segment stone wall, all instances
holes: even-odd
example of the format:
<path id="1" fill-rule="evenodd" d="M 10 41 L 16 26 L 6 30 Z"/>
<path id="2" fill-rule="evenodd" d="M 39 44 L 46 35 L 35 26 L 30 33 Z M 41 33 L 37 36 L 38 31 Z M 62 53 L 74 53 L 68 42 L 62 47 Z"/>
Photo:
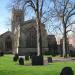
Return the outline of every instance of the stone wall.
<path id="1" fill-rule="evenodd" d="M 30 54 L 28 55 L 36 53 L 37 55 L 37 48 L 19 48 L 19 52 L 18 50 L 19 54 L 19 55 L 23 55 Z M 45 53 L 45 51 L 48 51 L 48 48 L 42 48 L 42 53 Z"/>

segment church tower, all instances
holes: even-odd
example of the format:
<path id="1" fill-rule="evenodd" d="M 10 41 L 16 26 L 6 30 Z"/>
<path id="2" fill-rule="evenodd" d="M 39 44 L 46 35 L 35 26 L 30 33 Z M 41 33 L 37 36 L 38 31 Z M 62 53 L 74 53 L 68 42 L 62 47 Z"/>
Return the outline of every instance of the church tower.
<path id="1" fill-rule="evenodd" d="M 14 55 L 16 53 L 18 53 L 19 44 L 20 34 L 20 29 L 22 24 L 23 26 L 24 20 L 24 11 L 20 9 L 17 9 L 13 8 L 12 11 L 12 30 L 13 40 L 12 44 L 13 50 Z"/>

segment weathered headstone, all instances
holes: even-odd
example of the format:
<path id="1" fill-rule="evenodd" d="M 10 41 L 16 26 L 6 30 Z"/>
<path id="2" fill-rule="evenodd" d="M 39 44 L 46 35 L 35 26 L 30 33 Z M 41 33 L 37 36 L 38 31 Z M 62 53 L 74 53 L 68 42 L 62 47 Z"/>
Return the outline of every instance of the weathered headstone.
<path id="1" fill-rule="evenodd" d="M 64 67 L 61 72 L 60 75 L 74 75 L 74 73 L 71 67 Z"/>

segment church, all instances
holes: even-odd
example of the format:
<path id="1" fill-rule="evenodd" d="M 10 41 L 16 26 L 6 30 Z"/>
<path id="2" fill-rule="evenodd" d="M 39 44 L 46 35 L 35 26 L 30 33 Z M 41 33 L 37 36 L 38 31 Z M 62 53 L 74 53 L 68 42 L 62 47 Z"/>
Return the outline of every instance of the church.
<path id="1" fill-rule="evenodd" d="M 17 53 L 21 55 L 37 53 L 37 33 L 36 29 L 37 31 L 36 26 L 36 21 L 33 19 L 25 21 L 24 20 L 24 11 L 23 11 L 20 9 L 14 9 L 13 7 L 12 14 L 12 19 L 11 26 L 12 24 L 11 29 L 11 31 L 7 31 L 7 32 L 1 35 L 0 36 L 0 50 L 2 50 L 6 53 L 13 53 L 13 54 Z M 46 31 L 45 26 L 42 22 L 41 25 L 41 30 L 42 44 L 42 53 L 45 53 L 43 52 L 48 51 L 48 40 L 47 36 L 48 36 Z"/>

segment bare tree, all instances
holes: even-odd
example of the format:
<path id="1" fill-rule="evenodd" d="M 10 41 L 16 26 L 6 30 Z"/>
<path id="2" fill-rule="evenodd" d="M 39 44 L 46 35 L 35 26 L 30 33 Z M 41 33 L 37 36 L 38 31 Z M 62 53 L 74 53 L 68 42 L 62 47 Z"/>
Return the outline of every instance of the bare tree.
<path id="1" fill-rule="evenodd" d="M 52 16 L 52 18 L 51 18 L 53 21 L 55 21 L 56 24 L 58 25 L 56 27 L 58 27 L 59 30 L 63 33 L 63 56 L 65 57 L 66 56 L 67 57 L 67 34 L 68 34 L 68 32 L 72 31 L 72 27 L 74 26 L 75 22 L 74 16 L 75 16 L 75 1 L 74 0 L 52 0 L 52 4 L 53 4 L 53 6 L 50 12 L 50 16 Z M 52 18 L 53 18 L 53 19 Z"/>
<path id="2" fill-rule="evenodd" d="M 46 11 L 47 7 L 49 6 L 46 5 L 47 1 L 48 0 L 14 0 L 13 3 L 15 4 L 13 4 L 15 8 L 19 8 L 25 10 L 26 12 L 26 10 L 30 12 L 31 11 L 33 12 L 29 14 L 31 14 L 35 15 L 36 22 L 37 28 L 37 53 L 38 57 L 40 55 L 42 55 L 42 45 L 41 32 L 41 24 L 43 19 L 41 18 L 43 17 L 47 17 L 43 15 L 45 14 L 47 10 Z M 44 9 L 45 7 L 46 9 Z"/>

